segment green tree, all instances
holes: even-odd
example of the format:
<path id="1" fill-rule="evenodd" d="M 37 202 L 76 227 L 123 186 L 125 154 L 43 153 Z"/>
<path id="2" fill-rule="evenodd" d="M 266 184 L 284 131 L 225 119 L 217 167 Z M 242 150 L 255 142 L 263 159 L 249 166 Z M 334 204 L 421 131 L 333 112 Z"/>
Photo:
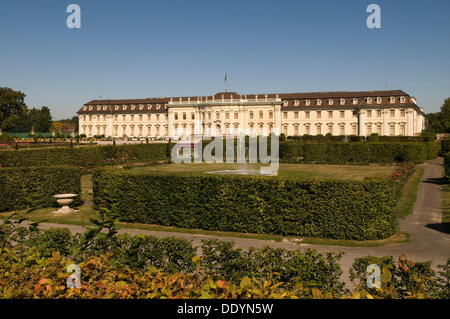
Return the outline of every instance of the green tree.
<path id="1" fill-rule="evenodd" d="M 450 133 L 450 98 L 446 98 L 439 112 L 427 114 L 427 117 L 429 128 L 430 129 L 437 133 Z"/>
<path id="2" fill-rule="evenodd" d="M 16 91 L 10 88 L 6 87 L 0 87 L 0 125 L 2 125 L 3 121 L 9 117 L 13 115 L 21 116 L 26 112 L 27 108 L 25 102 L 24 104 L 24 99 L 26 95 L 20 91 Z"/>

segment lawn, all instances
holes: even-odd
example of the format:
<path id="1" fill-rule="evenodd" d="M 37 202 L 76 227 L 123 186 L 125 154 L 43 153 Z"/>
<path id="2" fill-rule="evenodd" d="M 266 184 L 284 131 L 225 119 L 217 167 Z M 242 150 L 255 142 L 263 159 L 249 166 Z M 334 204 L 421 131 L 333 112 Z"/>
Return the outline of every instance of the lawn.
<path id="1" fill-rule="evenodd" d="M 338 179 L 343 179 L 362 180 L 367 177 L 384 177 L 392 172 L 393 166 L 373 164 L 369 165 L 331 165 L 309 164 L 280 164 L 278 172 L 278 176 L 285 177 L 298 177 L 315 178 Z M 167 164 L 153 165 L 144 167 L 133 168 L 129 171 L 138 174 L 148 172 L 169 172 L 186 173 L 190 172 L 197 173 L 205 173 L 213 171 L 246 169 L 255 170 L 260 168 L 261 164 L 241 164 L 229 163 L 217 164 L 195 163 L 182 163 L 178 164 Z"/>

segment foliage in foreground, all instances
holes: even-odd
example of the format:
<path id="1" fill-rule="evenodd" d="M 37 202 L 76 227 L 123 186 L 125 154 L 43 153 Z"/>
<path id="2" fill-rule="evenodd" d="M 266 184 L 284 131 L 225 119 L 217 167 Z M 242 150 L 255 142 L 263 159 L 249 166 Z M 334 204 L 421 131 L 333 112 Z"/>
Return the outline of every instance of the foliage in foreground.
<path id="1" fill-rule="evenodd" d="M 431 268 L 429 262 L 414 263 L 401 256 L 396 266 L 392 257 L 375 258 L 370 256 L 355 260 L 351 272 L 351 278 L 356 284 L 353 293 L 346 290 L 340 280 L 341 270 L 338 262 L 340 254 L 321 254 L 309 249 L 303 252 L 268 248 L 243 250 L 234 248 L 232 243 L 206 240 L 201 247 L 193 247 L 189 241 L 174 238 L 158 239 L 153 237 L 118 235 L 115 229 L 115 222 L 104 214 L 101 219 L 94 221 L 96 226 L 82 235 L 71 235 L 67 229 L 54 229 L 39 231 L 35 222 L 27 228 L 19 226 L 22 221 L 8 221 L 0 226 L 0 298 L 371 298 L 450 298 L 450 258 L 446 265 L 441 265 L 437 276 Z M 382 270 L 381 277 L 382 286 L 378 289 L 366 289 L 366 267 L 372 263 L 378 264 Z M 77 264 L 81 271 L 81 288 L 67 288 L 67 267 L 71 264 Z M 196 248 L 201 249 L 201 254 L 196 255 Z"/>

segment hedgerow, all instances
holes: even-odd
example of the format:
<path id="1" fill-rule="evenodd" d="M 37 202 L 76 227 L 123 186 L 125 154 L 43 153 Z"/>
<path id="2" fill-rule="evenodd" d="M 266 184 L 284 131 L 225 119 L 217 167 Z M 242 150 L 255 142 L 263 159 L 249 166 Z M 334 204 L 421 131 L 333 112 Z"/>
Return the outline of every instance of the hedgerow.
<path id="1" fill-rule="evenodd" d="M 397 223 L 394 209 L 400 196 L 403 184 L 390 179 L 373 179 L 361 181 L 337 180 L 308 180 L 289 178 L 248 176 L 210 175 L 158 173 L 148 173 L 140 174 L 113 168 L 106 168 L 94 171 L 94 200 L 98 206 L 108 208 L 123 221 L 167 225 L 178 227 L 228 231 L 305 236 L 340 239 L 370 240 L 386 238 L 394 233 Z"/>
<path id="2" fill-rule="evenodd" d="M 16 150 L 0 151 L 0 164 L 4 167 L 17 167 L 67 165 L 82 167 L 91 167 L 115 165 L 125 163 L 132 161 L 142 161 L 167 160 L 167 145 L 162 143 L 151 144 L 94 146 L 90 147 L 68 148 L 42 149 Z"/>
<path id="3" fill-rule="evenodd" d="M 70 193 L 78 194 L 80 191 L 80 181 L 81 173 L 78 167 L 62 166 L 55 166 L 51 167 L 28 167 L 0 168 L 0 211 L 8 211 L 27 208 L 28 207 L 51 207 L 56 201 L 53 196 L 57 194 Z"/>

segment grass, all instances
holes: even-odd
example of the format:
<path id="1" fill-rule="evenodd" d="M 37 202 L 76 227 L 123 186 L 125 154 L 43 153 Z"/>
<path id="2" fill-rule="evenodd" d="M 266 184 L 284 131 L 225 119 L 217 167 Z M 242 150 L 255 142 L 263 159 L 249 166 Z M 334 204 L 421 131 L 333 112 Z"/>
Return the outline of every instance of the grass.
<path id="1" fill-rule="evenodd" d="M 393 166 L 376 164 L 366 165 L 336 165 L 304 164 L 279 164 L 278 176 L 285 177 L 299 177 L 314 178 L 337 179 L 343 179 L 362 180 L 367 177 L 383 177 L 392 172 Z M 256 170 L 260 168 L 261 164 L 247 164 L 225 163 L 221 164 L 191 163 L 181 163 L 179 164 L 169 164 L 153 165 L 145 167 L 132 168 L 129 171 L 137 174 L 149 172 L 199 173 L 206 173 L 212 171 L 245 169 Z"/>
<path id="2" fill-rule="evenodd" d="M 409 179 L 405 185 L 403 190 L 403 194 L 400 200 L 396 209 L 397 211 L 397 216 L 402 219 L 406 218 L 409 215 L 413 212 L 415 202 L 416 202 L 421 180 L 423 175 L 424 169 L 423 167 L 417 167 L 415 172 Z"/>

